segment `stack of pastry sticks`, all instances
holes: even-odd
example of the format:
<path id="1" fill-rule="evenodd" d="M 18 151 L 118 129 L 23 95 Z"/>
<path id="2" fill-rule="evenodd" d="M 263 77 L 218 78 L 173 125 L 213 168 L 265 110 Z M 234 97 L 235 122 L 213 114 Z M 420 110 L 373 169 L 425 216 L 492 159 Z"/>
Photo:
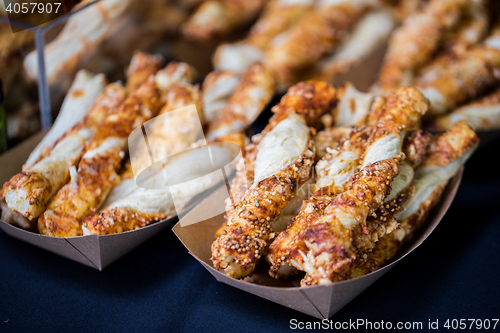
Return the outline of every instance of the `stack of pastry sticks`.
<path id="1" fill-rule="evenodd" d="M 206 177 L 203 182 L 175 188 L 175 194 L 165 190 L 138 187 L 134 177 L 154 163 L 150 160 L 136 159 L 134 164 L 127 161 L 127 146 L 131 134 L 144 128 L 152 145 L 150 153 L 159 162 L 145 172 L 144 182 L 157 189 L 166 173 L 175 172 L 188 180 L 191 169 L 185 166 L 199 156 L 193 151 L 186 152 L 193 144 L 206 145 L 207 141 L 197 142 L 203 135 L 202 125 L 210 125 L 204 123 L 198 86 L 193 86 L 194 69 L 184 63 L 169 63 L 165 68 L 159 69 L 163 60 L 158 56 L 136 53 L 127 71 L 127 83 L 125 87 L 121 82 L 109 83 L 95 99 L 91 107 L 60 111 L 60 119 L 32 155 L 21 172 L 13 177 L 3 186 L 0 198 L 3 220 L 27 229 L 37 227 L 39 232 L 44 235 L 58 237 L 80 236 L 86 233 L 102 235 L 138 229 L 151 223 L 174 215 L 188 203 L 191 198 L 220 182 L 217 177 Z M 232 156 L 239 154 L 235 147 L 243 146 L 245 138 L 241 131 L 221 137 L 211 139 L 207 142 L 231 142 L 237 145 L 225 145 L 214 147 Z M 73 116 L 82 120 L 76 122 L 67 115 L 76 110 L 82 114 Z M 209 164 L 205 174 L 212 172 Z M 102 81 L 102 76 L 97 76 L 96 80 Z"/>
<path id="2" fill-rule="evenodd" d="M 357 117 L 345 122 L 343 127 L 330 127 L 318 133 L 311 126 L 317 126 L 319 118 L 329 113 L 336 119 L 344 119 L 338 113 L 354 114 L 340 107 L 346 97 L 345 89 L 336 89 L 325 82 L 309 81 L 294 85 L 273 109 L 275 113 L 262 133 L 253 137 L 246 149 L 246 171 L 241 162 L 227 203 L 226 221 L 218 231 L 212 246 L 212 260 L 215 268 L 232 277 L 243 278 L 251 274 L 262 257 L 268 260 L 271 276 L 279 278 L 305 271 L 301 286 L 327 284 L 359 276 L 378 269 L 392 258 L 405 240 L 409 239 L 438 201 L 446 185 L 477 147 L 479 140 L 474 132 L 466 122 L 459 122 L 446 132 L 434 136 L 421 129 L 421 120 L 430 107 L 428 99 L 416 88 L 402 87 L 393 91 L 386 97 L 371 98 Z M 301 204 L 292 203 L 295 192 L 311 176 L 314 182 Z M 277 218 L 285 209 L 299 211 L 288 224 Z M 315 161 L 313 139 L 320 151 Z"/>
<path id="3" fill-rule="evenodd" d="M 345 72 L 365 58 L 379 46 L 384 43 L 398 20 L 394 10 L 397 6 L 386 4 L 382 1 L 363 0 L 349 1 L 307 0 L 299 1 L 278 0 L 270 2 L 264 9 L 263 13 L 250 30 L 246 38 L 237 42 L 219 46 L 214 55 L 214 67 L 219 70 L 227 70 L 237 73 L 242 73 L 253 63 L 260 61 L 273 70 L 279 87 L 283 89 L 305 77 L 315 77 L 327 80 L 333 79 L 336 75 Z"/>
<path id="4" fill-rule="evenodd" d="M 415 85 L 431 102 L 431 107 L 425 119 L 431 129 L 442 131 L 450 128 L 460 120 L 465 120 L 477 130 L 487 130 L 500 128 L 500 107 L 497 88 L 500 83 L 500 49 L 499 44 L 500 30 L 497 4 L 493 1 L 483 0 L 430 0 L 418 11 L 410 15 L 392 35 L 376 87 L 383 93 L 388 93 L 401 85 Z"/>
<path id="5" fill-rule="evenodd" d="M 465 120 L 477 130 L 492 130 L 500 127 L 500 106 L 498 99 L 499 69 L 498 52 L 498 7 L 493 1 L 485 0 L 374 1 L 368 0 L 346 1 L 310 0 L 297 1 L 276 0 L 268 3 L 246 37 L 236 42 L 223 44 L 218 47 L 213 58 L 215 72 L 211 74 L 211 83 L 216 75 L 220 80 L 231 81 L 226 90 L 255 63 L 262 63 L 272 71 L 278 90 L 283 90 L 296 82 L 310 78 L 331 81 L 338 76 L 364 61 L 368 61 L 373 52 L 388 42 L 388 46 L 378 78 L 372 90 L 377 94 L 387 94 L 401 86 L 416 86 L 432 103 L 432 109 L 425 115 L 424 126 L 434 131 L 444 131 L 460 120 Z M 207 21 L 199 20 L 197 24 L 208 25 Z"/>

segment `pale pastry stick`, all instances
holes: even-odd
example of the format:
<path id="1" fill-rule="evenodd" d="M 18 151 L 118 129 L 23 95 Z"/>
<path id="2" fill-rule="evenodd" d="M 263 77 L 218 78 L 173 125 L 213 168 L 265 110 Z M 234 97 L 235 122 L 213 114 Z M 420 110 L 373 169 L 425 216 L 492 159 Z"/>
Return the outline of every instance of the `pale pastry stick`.
<path id="1" fill-rule="evenodd" d="M 106 77 L 102 74 L 95 75 L 85 70 L 80 70 L 77 74 L 64 100 L 58 115 L 54 123 L 49 132 L 45 135 L 43 139 L 31 153 L 24 165 L 22 169 L 27 169 L 50 152 L 57 140 L 78 123 L 82 121 L 89 112 L 96 99 L 103 90 L 107 82 Z"/>
<path id="2" fill-rule="evenodd" d="M 222 232 L 222 236 L 215 240 L 212 246 L 212 261 L 216 269 L 223 271 L 226 275 L 237 278 L 241 278 L 251 274 L 270 241 L 275 237 L 276 233 L 271 223 L 289 202 L 297 185 L 309 178 L 314 156 L 314 147 L 313 142 L 310 138 L 310 131 L 303 118 L 296 114 L 291 114 L 281 121 L 263 137 L 258 146 L 258 151 L 255 163 L 255 177 L 253 185 L 246 191 L 241 201 L 227 217 L 227 226 Z"/>
<path id="3" fill-rule="evenodd" d="M 92 51 L 109 36 L 113 34 L 118 25 L 116 24 L 124 15 L 130 7 L 133 1 L 131 0 L 106 0 L 108 1 L 99 2 L 88 7 L 70 18 L 55 40 L 46 45 L 45 50 L 45 67 L 47 78 L 49 84 L 57 84 L 63 87 L 66 83 L 66 81 L 71 80 L 81 59 Z M 24 66 L 27 74 L 32 80 L 36 80 L 39 74 L 38 60 L 36 50 L 27 55 L 24 61 Z"/>
<path id="4" fill-rule="evenodd" d="M 395 216 L 400 223 L 400 228 L 382 237 L 376 244 L 373 251 L 358 257 L 349 278 L 358 277 L 379 269 L 395 256 L 397 252 L 401 247 L 404 241 L 408 240 L 424 221 L 428 213 L 439 201 L 443 191 L 449 181 L 465 163 L 477 147 L 479 140 L 475 133 L 465 122 L 461 121 L 453 126 L 449 131 L 437 136 L 432 144 L 428 155 L 424 161 L 422 166 L 416 170 L 415 193 L 409 200 L 404 203 L 402 211 L 398 212 Z"/>
<path id="5" fill-rule="evenodd" d="M 256 119 L 273 96 L 275 91 L 275 82 L 271 71 L 262 64 L 258 63 L 251 66 L 243 76 L 238 85 L 221 112 L 220 116 L 210 123 L 207 135 L 208 138 L 220 137 L 230 133 L 242 130 Z"/>
<path id="6" fill-rule="evenodd" d="M 296 77 L 299 71 L 313 65 L 320 59 L 328 54 L 345 39 L 348 33 L 370 7 L 370 1 L 365 0 L 347 1 L 335 1 L 323 0 L 318 2 L 312 11 L 305 16 L 285 33 L 272 43 L 264 58 L 264 63 L 274 70 L 279 88 L 286 87 L 296 81 Z"/>
<path id="7" fill-rule="evenodd" d="M 433 53 L 437 49 L 442 38 L 445 33 L 455 26 L 460 19 L 462 11 L 466 4 L 467 0 L 431 0 L 421 11 L 409 16 L 397 30 L 395 31 L 390 40 L 388 49 L 379 76 L 378 84 L 382 92 L 388 92 L 398 87 L 410 84 L 415 74 L 421 66 L 428 62 Z"/>
<path id="8" fill-rule="evenodd" d="M 212 163 L 200 163 L 207 156 L 202 150 L 192 149 L 175 156 L 161 167 L 156 175 L 146 181 L 154 185 L 156 189 L 138 188 L 130 194 L 111 204 L 103 210 L 87 217 L 83 223 L 84 234 L 102 235 L 119 233 L 138 229 L 156 221 L 170 217 L 180 213 L 193 197 L 219 183 L 223 179 L 214 172 Z M 225 137 L 212 140 L 208 144 L 215 142 L 230 142 L 234 145 L 220 146 L 210 145 L 211 154 L 226 154 L 230 156 L 237 156 L 238 152 L 235 148 L 242 147 L 244 143 L 244 135 L 240 133 L 234 133 Z M 175 175 L 176 186 L 168 182 L 168 175 Z"/>
<path id="9" fill-rule="evenodd" d="M 458 108 L 449 114 L 437 118 L 428 126 L 432 129 L 438 131 L 443 131 L 449 129 L 456 123 L 462 120 L 464 120 L 477 131 L 483 131 L 492 130 L 500 128 L 500 88 L 472 102 L 464 105 Z"/>
<path id="10" fill-rule="evenodd" d="M 256 62 L 262 61 L 265 51 L 272 41 L 289 28 L 303 16 L 311 10 L 315 0 L 272 0 L 265 8 L 261 16 L 252 27 L 246 38 L 236 43 L 224 44 L 218 47 L 214 54 L 214 67 L 220 70 L 226 70 L 237 73 L 242 73 L 251 65 Z"/>
<path id="11" fill-rule="evenodd" d="M 348 72 L 352 68 L 358 65 L 372 54 L 375 50 L 386 42 L 396 25 L 395 19 L 387 11 L 375 11 L 368 14 L 357 23 L 349 37 L 331 55 L 317 63 L 312 70 L 311 77 L 318 78 L 324 80 L 331 81 L 335 79 L 337 75 Z"/>
<path id="12" fill-rule="evenodd" d="M 71 170 L 71 179 L 47 205 L 47 209 L 38 221 L 38 227 L 41 234 L 56 237 L 70 237 L 82 235 L 81 222 L 87 216 L 97 210 L 113 186 L 119 182 L 118 170 L 124 157 L 128 137 L 132 130 L 157 114 L 161 108 L 160 93 L 152 77 L 126 99 L 116 112 L 108 116 L 99 127 L 91 142 L 86 146 L 86 151 L 77 168 Z"/>
<path id="13" fill-rule="evenodd" d="M 403 140 L 408 132 L 419 127 L 421 117 L 426 111 L 428 107 L 428 102 L 415 88 L 400 88 L 387 98 L 387 102 L 375 128 L 368 141 L 368 146 L 362 157 L 361 170 L 352 178 L 349 189 L 336 197 L 324 211 L 320 217 L 310 222 L 297 236 L 297 241 L 308 246 L 296 260 L 287 262 L 300 270 L 306 271 L 306 277 L 300 283 L 304 286 L 314 284 L 328 284 L 341 278 L 349 268 L 355 258 L 356 246 L 365 246 L 370 232 L 366 225 L 366 218 L 374 213 L 390 194 L 390 185 L 399 172 Z"/>
<path id="14" fill-rule="evenodd" d="M 148 78 L 156 73 L 162 64 L 164 58 L 160 55 L 152 55 L 141 52 L 136 52 L 132 58 L 132 59 L 126 73 L 128 78 L 127 81 L 126 86 L 128 93 L 133 92 L 137 90 L 142 84 L 148 80 Z"/>
<path id="15" fill-rule="evenodd" d="M 249 23 L 260 11 L 267 1 L 262 0 L 255 0 L 251 1 L 245 0 L 222 0 L 220 1 L 207 1 L 202 3 L 195 12 L 181 28 L 182 33 L 186 37 L 197 41 L 206 42 L 227 34 Z"/>
<path id="16" fill-rule="evenodd" d="M 42 214 L 48 202 L 69 179 L 69 168 L 78 162 L 83 153 L 85 146 L 94 134 L 96 122 L 102 119 L 120 105 L 125 97 L 125 89 L 119 84 L 109 84 L 97 99 L 88 114 L 82 122 L 78 124 L 60 138 L 53 149 L 49 152 L 47 156 L 30 167 L 26 168 L 20 173 L 11 178 L 4 186 L 2 190 L 2 195 L 5 199 L 9 208 L 30 220 L 34 220 Z"/>
<path id="17" fill-rule="evenodd" d="M 220 117 L 221 113 L 230 97 L 234 92 L 240 81 L 240 79 L 234 72 L 217 70 L 208 74 L 203 83 L 202 88 L 202 101 L 204 118 L 209 123 Z"/>
<path id="18" fill-rule="evenodd" d="M 430 116 L 439 116 L 452 110 L 461 103 L 481 93 L 486 89 L 495 85 L 500 81 L 500 25 L 496 27 L 488 38 L 480 44 L 471 48 L 465 52 L 450 58 L 450 60 L 444 67 L 440 65 L 441 62 L 428 66 L 422 74 L 416 81 L 416 85 L 430 101 L 432 106 L 428 114 Z"/>

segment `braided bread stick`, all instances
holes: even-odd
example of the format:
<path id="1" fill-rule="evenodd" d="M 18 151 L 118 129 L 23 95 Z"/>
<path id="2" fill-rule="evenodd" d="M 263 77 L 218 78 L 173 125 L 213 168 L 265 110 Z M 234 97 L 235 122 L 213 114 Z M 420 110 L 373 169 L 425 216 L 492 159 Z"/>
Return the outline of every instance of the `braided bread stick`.
<path id="1" fill-rule="evenodd" d="M 132 130 L 158 113 L 161 106 L 160 93 L 152 77 L 126 99 L 115 112 L 107 116 L 99 126 L 91 141 L 86 145 L 86 151 L 77 168 L 70 169 L 71 177 L 70 182 L 60 189 L 47 205 L 47 209 L 40 218 L 38 222 L 38 227 L 41 234 L 58 237 L 69 237 L 82 235 L 81 222 L 88 215 L 98 209 L 113 186 L 119 182 L 119 177 L 117 173 L 125 156 L 125 150 L 128 137 Z"/>
<path id="2" fill-rule="evenodd" d="M 461 16 L 462 10 L 465 6 L 467 0 L 430 0 L 423 10 L 410 16 L 404 21 L 402 26 L 395 31 L 390 40 L 388 49 L 379 76 L 378 84 L 383 92 L 388 92 L 400 86 L 410 84 L 417 70 L 427 62 L 437 48 L 444 34 L 457 24 Z"/>
<path id="3" fill-rule="evenodd" d="M 163 115 L 169 112 L 192 104 L 196 107 L 197 113 L 179 111 L 165 116 L 155 118 L 147 130 L 148 137 L 154 143 L 151 148 L 156 160 L 161 160 L 184 150 L 194 143 L 201 133 L 201 129 L 198 125 L 203 118 L 199 113 L 201 109 L 198 88 L 191 85 L 194 78 L 194 69 L 186 63 L 170 62 L 166 67 L 158 71 L 155 75 L 155 81 L 161 92 L 162 100 L 166 102 L 159 114 Z M 134 177 L 134 170 L 137 175 L 150 165 L 150 154 L 144 151 L 144 154 L 139 154 L 132 157 L 135 168 L 132 170 L 132 163 L 127 163 L 120 175 L 120 182 L 112 188 L 102 206 L 107 207 L 113 202 L 127 195 L 137 187 Z"/>
<path id="4" fill-rule="evenodd" d="M 251 274 L 260 258 L 276 234 L 271 222 L 290 201 L 296 185 L 308 179 L 314 156 L 314 145 L 310 137 L 310 131 L 303 118 L 296 114 L 292 114 L 280 122 L 260 141 L 256 160 L 254 184 L 246 191 L 241 201 L 227 217 L 227 226 L 220 237 L 212 244 L 212 260 L 216 269 L 220 269 L 227 275 L 237 278 L 241 278 Z"/>
<path id="5" fill-rule="evenodd" d="M 370 8 L 370 2 L 365 0 L 345 1 L 334 1 L 322 0 L 317 3 L 313 9 L 303 17 L 276 42 L 271 45 L 265 54 L 264 63 L 273 69 L 279 87 L 286 87 L 296 81 L 298 72 L 314 64 L 323 57 L 330 53 L 337 45 L 343 41 L 354 25 Z"/>
<path id="6" fill-rule="evenodd" d="M 400 228 L 382 237 L 376 244 L 372 251 L 362 256 L 358 256 L 351 273 L 350 278 L 359 277 L 380 268 L 393 258 L 401 247 L 404 241 L 408 240 L 419 227 L 425 219 L 430 210 L 437 204 L 446 185 L 471 155 L 478 145 L 479 140 L 475 133 L 465 122 L 461 121 L 453 126 L 450 130 L 434 138 L 428 153 L 421 167 L 416 169 L 415 194 L 403 204 L 403 209 L 394 216 L 400 223 Z"/>
<path id="7" fill-rule="evenodd" d="M 275 91 L 275 82 L 271 71 L 261 64 L 259 63 L 253 65 L 245 72 L 233 93 L 222 110 L 219 116 L 210 123 L 207 136 L 211 138 L 221 137 L 230 133 L 240 131 L 253 122 L 260 114 L 271 99 Z"/>
<path id="8" fill-rule="evenodd" d="M 455 57 L 450 58 L 450 61 L 443 67 L 440 62 L 429 65 L 416 82 L 416 85 L 430 101 L 432 106 L 428 114 L 430 116 L 438 116 L 448 112 L 467 99 L 472 98 L 486 89 L 495 85 L 500 81 L 500 25 L 498 25 L 484 42 Z"/>
<path id="9" fill-rule="evenodd" d="M 296 186 L 305 181 L 309 176 L 312 160 L 309 154 L 314 151 L 313 141 L 308 139 L 309 133 L 307 125 L 317 124 L 322 115 L 332 110 L 336 103 L 336 89 L 326 82 L 314 81 L 305 81 L 291 87 L 278 104 L 271 109 L 274 113 L 268 124 L 260 134 L 253 136 L 251 145 L 247 146 L 245 156 L 247 170 L 239 172 L 234 184 L 237 192 L 236 196 L 242 196 L 241 202 L 232 194 L 232 200 L 225 203 L 229 208 L 226 215 L 226 224 L 223 230 L 219 230 L 217 235 L 221 235 L 212 245 L 212 259 L 215 267 L 223 269 L 229 276 L 242 277 L 251 274 L 268 243 L 275 235 L 272 223 L 290 201 Z M 228 240 L 239 226 L 232 226 L 234 221 L 241 223 L 248 235 L 236 235 L 234 240 Z M 235 242 L 242 245 L 247 243 L 253 235 L 253 249 L 245 247 L 239 250 L 234 247 L 228 246 L 228 241 Z M 253 185 L 241 195 L 241 192 L 246 185 L 247 180 L 253 180 Z M 281 126 L 269 138 L 265 139 L 277 126 Z M 274 176 L 265 169 L 270 167 L 276 172 Z M 284 144 L 288 140 L 287 149 L 280 147 L 280 143 Z M 295 134 L 287 133 L 287 128 L 293 129 Z M 248 205 L 252 211 L 246 209 L 248 199 L 252 201 Z M 275 154 L 273 150 L 274 145 L 278 150 L 279 154 Z M 275 167 L 283 164 L 284 169 L 280 170 Z M 288 162 L 279 161 L 280 155 Z M 276 144 L 272 141 L 282 136 Z M 298 140 L 300 145 L 292 144 Z M 260 145 L 263 139 L 267 143 Z M 265 201 L 258 200 L 265 197 Z M 255 221 L 256 216 L 261 216 Z"/>
<path id="10" fill-rule="evenodd" d="M 40 216 L 45 209 L 47 203 L 68 180 L 69 176 L 69 168 L 77 163 L 83 153 L 85 145 L 90 141 L 95 130 L 95 120 L 102 118 L 107 114 L 113 111 L 123 102 L 125 95 L 125 89 L 120 84 L 109 84 L 96 100 L 92 108 L 82 122 L 78 124 L 60 138 L 48 155 L 33 165 L 24 169 L 22 173 L 15 175 L 3 186 L 2 195 L 5 199 L 6 203 L 11 210 L 20 214 L 30 220 L 34 220 Z"/>
<path id="11" fill-rule="evenodd" d="M 261 16 L 252 27 L 246 38 L 238 42 L 229 44 L 224 44 L 218 47 L 214 54 L 213 61 L 215 69 L 230 71 L 236 73 L 243 73 L 255 62 L 262 61 L 265 51 L 275 40 L 280 38 L 280 34 L 284 33 L 303 16 L 309 12 L 316 0 L 301 0 L 297 1 L 281 0 L 272 0 L 265 8 Z"/>
<path id="12" fill-rule="evenodd" d="M 174 156 L 162 164 L 157 173 L 146 180 L 150 184 L 154 184 L 154 189 L 137 187 L 134 191 L 114 202 L 101 211 L 90 215 L 83 222 L 83 233 L 88 234 L 103 235 L 119 233 L 138 229 L 157 221 L 173 216 L 180 212 L 194 196 L 218 184 L 221 180 L 214 171 L 211 163 L 200 163 L 206 156 L 206 151 L 191 149 Z M 223 154 L 229 156 L 237 156 L 238 152 L 234 149 L 244 146 L 244 135 L 240 133 L 234 133 L 224 137 L 208 141 L 212 155 Z M 169 175 L 175 175 L 175 180 L 180 184 L 175 186 L 168 182 Z M 210 145 L 214 142 L 230 142 L 234 145 Z"/>
<path id="13" fill-rule="evenodd" d="M 348 182 L 352 175 L 359 171 L 359 163 L 366 146 L 366 142 L 371 132 L 372 128 L 361 128 L 356 130 L 344 141 L 339 143 L 336 148 L 332 150 L 319 161 L 316 166 L 317 180 L 311 191 L 313 196 L 304 201 L 298 214 L 294 219 L 292 224 L 284 231 L 280 233 L 270 246 L 268 254 L 266 258 L 271 267 L 269 272 L 273 277 L 288 275 L 291 271 L 285 267 L 289 265 L 289 262 L 300 261 L 300 251 L 306 249 L 305 243 L 299 241 L 297 237 L 301 230 L 308 226 L 313 221 L 321 216 L 323 210 L 332 202 L 336 195 L 345 191 L 344 187 Z M 297 266 L 296 262 L 293 266 Z"/>
<path id="14" fill-rule="evenodd" d="M 297 260 L 290 263 L 300 270 L 306 271 L 306 276 L 300 283 L 304 286 L 314 284 L 326 284 L 342 279 L 356 257 L 356 246 L 366 245 L 366 234 L 371 233 L 366 224 L 366 219 L 376 211 L 390 193 L 390 185 L 399 172 L 403 139 L 409 131 L 419 127 L 421 115 L 427 110 L 428 102 L 415 88 L 400 88 L 387 98 L 387 102 L 375 128 L 368 141 L 368 146 L 362 158 L 361 170 L 352 177 L 349 187 L 345 192 L 340 194 L 322 211 L 322 215 L 314 220 L 307 226 L 301 230 L 297 237 L 298 242 L 305 244 L 307 248 Z"/>
<path id="15" fill-rule="evenodd" d="M 242 26 L 249 23 L 259 12 L 264 6 L 267 1 L 261 0 L 226 0 L 216 1 L 210 0 L 202 3 L 195 12 L 181 28 L 183 35 L 190 39 L 202 42 L 206 42 L 227 34 Z"/>
<path id="16" fill-rule="evenodd" d="M 434 120 L 430 127 L 438 131 L 442 131 L 451 128 L 456 123 L 462 120 L 464 120 L 476 130 L 486 131 L 500 128 L 500 89 L 497 89 L 492 92 L 470 103 L 464 105 L 458 108 L 449 114 L 438 117 Z"/>

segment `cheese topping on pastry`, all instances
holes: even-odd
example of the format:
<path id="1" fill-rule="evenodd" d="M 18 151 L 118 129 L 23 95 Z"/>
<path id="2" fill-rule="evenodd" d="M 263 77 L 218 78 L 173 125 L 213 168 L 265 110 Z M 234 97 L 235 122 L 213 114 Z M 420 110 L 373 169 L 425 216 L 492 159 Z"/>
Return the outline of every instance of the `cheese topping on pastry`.
<path id="1" fill-rule="evenodd" d="M 359 157 L 358 155 L 350 151 L 343 151 L 338 155 L 329 160 L 320 160 L 316 166 L 316 171 L 319 176 L 318 180 L 314 188 L 315 191 L 323 187 L 332 185 L 341 186 L 346 183 L 353 174 L 358 171 Z"/>
<path id="2" fill-rule="evenodd" d="M 425 201 L 438 187 L 443 186 L 447 183 L 449 179 L 455 175 L 459 169 L 469 157 L 473 150 L 466 154 L 465 154 L 446 166 L 441 166 L 443 167 L 436 166 L 420 168 L 417 172 L 415 183 L 415 194 L 407 203 L 402 211 L 396 214 L 395 217 L 398 221 L 402 221 L 416 212 L 419 208 L 421 203 Z"/>
<path id="3" fill-rule="evenodd" d="M 255 179 L 254 184 L 258 183 L 262 180 L 283 169 L 299 158 L 306 148 L 309 137 L 309 130 L 303 118 L 294 114 L 282 121 L 264 137 L 257 147 L 258 151 L 255 163 Z"/>
<path id="4" fill-rule="evenodd" d="M 392 158 L 399 154 L 401 151 L 402 139 L 393 134 L 390 134 L 379 139 L 375 141 L 366 153 L 363 163 L 363 167 L 373 163 L 387 159 Z"/>
<path id="5" fill-rule="evenodd" d="M 406 188 L 412 181 L 414 177 L 414 170 L 412 166 L 407 162 L 403 161 L 400 166 L 399 170 L 399 174 L 396 176 L 391 184 L 391 191 L 384 201 L 385 204 L 391 201 Z"/>

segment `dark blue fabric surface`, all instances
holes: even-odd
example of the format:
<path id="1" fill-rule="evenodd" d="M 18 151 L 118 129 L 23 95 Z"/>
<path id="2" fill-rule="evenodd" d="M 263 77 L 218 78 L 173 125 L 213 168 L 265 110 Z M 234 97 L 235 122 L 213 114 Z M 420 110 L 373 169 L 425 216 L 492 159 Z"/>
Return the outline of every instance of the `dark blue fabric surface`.
<path id="1" fill-rule="evenodd" d="M 170 230 L 166 230 L 101 272 L 91 269 L 9 237 L 0 231 L 0 332 L 102 332 L 155 332 L 236 331 L 240 332 L 271 331 L 289 331 L 290 320 L 312 321 L 316 319 L 219 283 L 191 256 Z M 456 199 L 445 217 L 431 236 L 416 250 L 333 317 L 334 322 L 361 318 L 373 321 L 417 321 L 440 320 L 440 326 L 447 318 L 500 318 L 500 260 L 500 177 L 490 152 L 498 150 L 499 141 L 482 151 L 479 151 L 467 165 L 464 178 Z"/>

